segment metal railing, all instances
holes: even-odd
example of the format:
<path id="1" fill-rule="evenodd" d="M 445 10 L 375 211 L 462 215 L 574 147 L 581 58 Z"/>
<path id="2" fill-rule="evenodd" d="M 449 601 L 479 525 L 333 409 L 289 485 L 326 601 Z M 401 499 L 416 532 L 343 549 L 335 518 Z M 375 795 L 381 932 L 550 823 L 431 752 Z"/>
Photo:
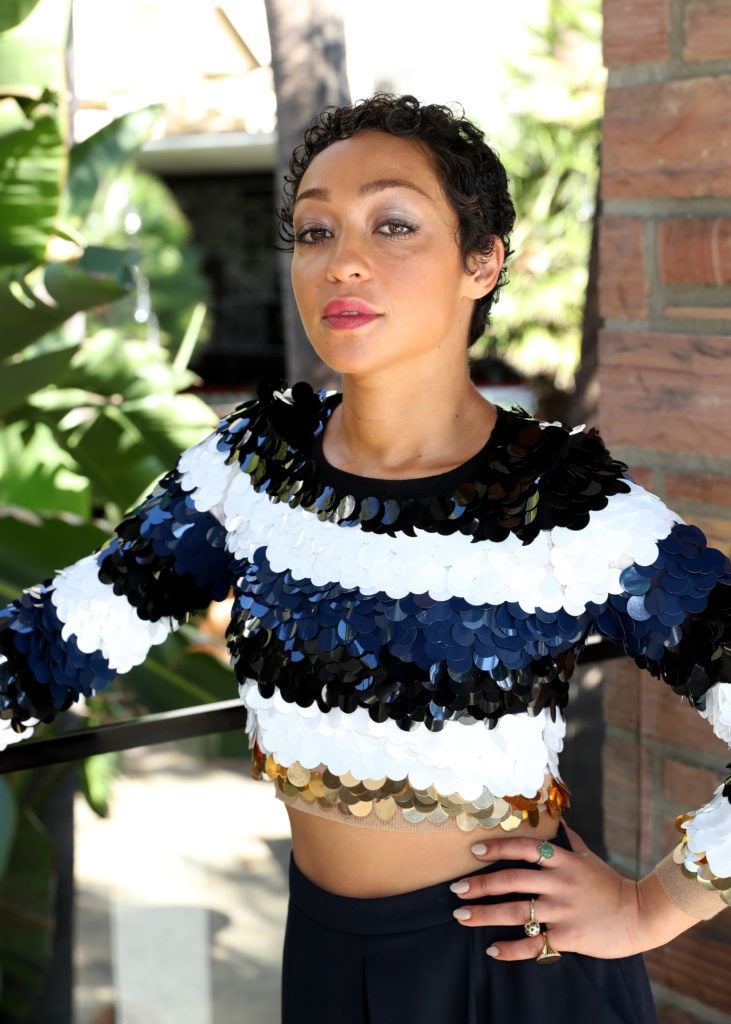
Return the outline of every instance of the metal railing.
<path id="1" fill-rule="evenodd" d="M 242 729 L 246 720 L 245 709 L 238 697 L 230 700 L 184 708 L 168 712 L 147 715 L 131 720 L 82 729 L 47 739 L 35 739 L 12 746 L 0 755 L 0 774 L 41 767 L 77 760 L 99 754 Z M 577 664 L 600 662 L 625 655 L 621 649 L 611 641 L 592 635 L 580 653 Z"/>

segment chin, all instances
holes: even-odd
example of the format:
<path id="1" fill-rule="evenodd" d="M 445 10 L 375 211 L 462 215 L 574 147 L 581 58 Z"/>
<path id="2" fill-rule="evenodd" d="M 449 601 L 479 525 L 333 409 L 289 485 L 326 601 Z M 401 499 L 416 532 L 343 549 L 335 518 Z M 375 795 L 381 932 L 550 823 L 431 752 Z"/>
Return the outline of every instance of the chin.
<path id="1" fill-rule="evenodd" d="M 333 371 L 337 373 L 361 374 L 380 370 L 398 361 L 398 354 L 393 351 L 386 353 L 377 351 L 376 346 L 365 341 L 359 343 L 349 337 L 338 344 L 312 344 L 313 348 L 318 357 Z"/>
<path id="2" fill-rule="evenodd" d="M 345 354 L 336 355 L 331 353 L 317 352 L 320 359 L 334 372 L 339 374 L 360 375 L 371 373 L 384 368 L 389 364 L 385 362 L 377 363 L 370 359 L 354 359 Z"/>

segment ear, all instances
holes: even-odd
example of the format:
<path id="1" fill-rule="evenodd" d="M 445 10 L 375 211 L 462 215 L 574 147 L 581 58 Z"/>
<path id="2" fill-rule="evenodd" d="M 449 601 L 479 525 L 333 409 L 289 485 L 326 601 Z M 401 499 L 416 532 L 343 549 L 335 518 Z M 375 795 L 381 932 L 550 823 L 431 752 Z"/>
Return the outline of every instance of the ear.
<path id="1" fill-rule="evenodd" d="M 490 254 L 480 253 L 471 253 L 468 259 L 469 297 L 475 299 L 479 299 L 488 294 L 494 287 L 499 277 L 505 258 L 505 250 L 502 240 L 497 236 L 493 236 L 493 249 Z"/>

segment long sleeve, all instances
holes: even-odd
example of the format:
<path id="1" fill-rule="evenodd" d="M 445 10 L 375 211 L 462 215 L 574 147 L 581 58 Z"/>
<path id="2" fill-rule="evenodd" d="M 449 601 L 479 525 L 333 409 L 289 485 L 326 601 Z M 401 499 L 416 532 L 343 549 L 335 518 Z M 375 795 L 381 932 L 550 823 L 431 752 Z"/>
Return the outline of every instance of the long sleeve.
<path id="1" fill-rule="evenodd" d="M 700 713 L 718 737 L 731 744 L 731 562 L 722 551 L 710 546 L 702 529 L 684 521 L 655 495 L 643 489 L 628 477 L 632 491 L 625 497 L 626 527 L 635 532 L 633 544 L 643 550 L 641 556 L 622 555 L 613 562 L 617 584 L 593 618 L 597 631 L 617 642 L 638 665 L 665 683 Z M 676 871 L 695 876 L 702 886 L 731 903 L 731 777 L 722 780 L 706 804 L 681 816 L 682 839 L 673 855 Z M 683 886 L 669 886 L 676 894 Z"/>
<path id="2" fill-rule="evenodd" d="M 29 735 L 39 722 L 48 722 L 79 699 L 106 688 L 114 678 L 144 661 L 151 647 L 162 642 L 189 614 L 227 596 L 232 580 L 233 559 L 226 547 L 226 531 L 222 525 L 219 504 L 230 473 L 239 469 L 224 465 L 229 452 L 225 444 L 218 451 L 216 433 L 182 454 L 175 468 L 163 477 L 143 502 L 120 523 L 113 537 L 102 549 L 57 572 L 53 577 L 24 591 L 19 598 L 0 611 L 0 748 Z M 207 470 L 217 481 L 213 489 L 204 484 Z"/>

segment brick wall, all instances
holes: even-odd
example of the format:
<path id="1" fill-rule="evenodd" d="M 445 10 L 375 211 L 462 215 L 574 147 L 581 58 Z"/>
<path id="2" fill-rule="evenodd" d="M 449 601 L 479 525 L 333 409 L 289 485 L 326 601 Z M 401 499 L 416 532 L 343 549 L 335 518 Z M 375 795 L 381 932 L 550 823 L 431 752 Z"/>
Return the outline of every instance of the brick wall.
<path id="1" fill-rule="evenodd" d="M 710 543 L 731 553 L 731 88 L 731 0 L 604 0 L 604 54 L 608 77 L 602 162 L 599 297 L 602 326 L 599 342 L 600 430 L 613 453 L 627 462 L 636 479 L 705 531 Z M 607 734 L 603 758 L 604 832 L 611 862 L 630 875 L 646 873 L 674 843 L 673 815 L 706 802 L 719 780 L 730 754 L 699 716 L 674 696 L 667 686 L 626 662 L 614 662 L 605 679 L 604 700 Z M 731 1021 L 731 910 L 696 926 L 664 948 L 647 954 L 662 1024 L 716 1024 Z"/>

